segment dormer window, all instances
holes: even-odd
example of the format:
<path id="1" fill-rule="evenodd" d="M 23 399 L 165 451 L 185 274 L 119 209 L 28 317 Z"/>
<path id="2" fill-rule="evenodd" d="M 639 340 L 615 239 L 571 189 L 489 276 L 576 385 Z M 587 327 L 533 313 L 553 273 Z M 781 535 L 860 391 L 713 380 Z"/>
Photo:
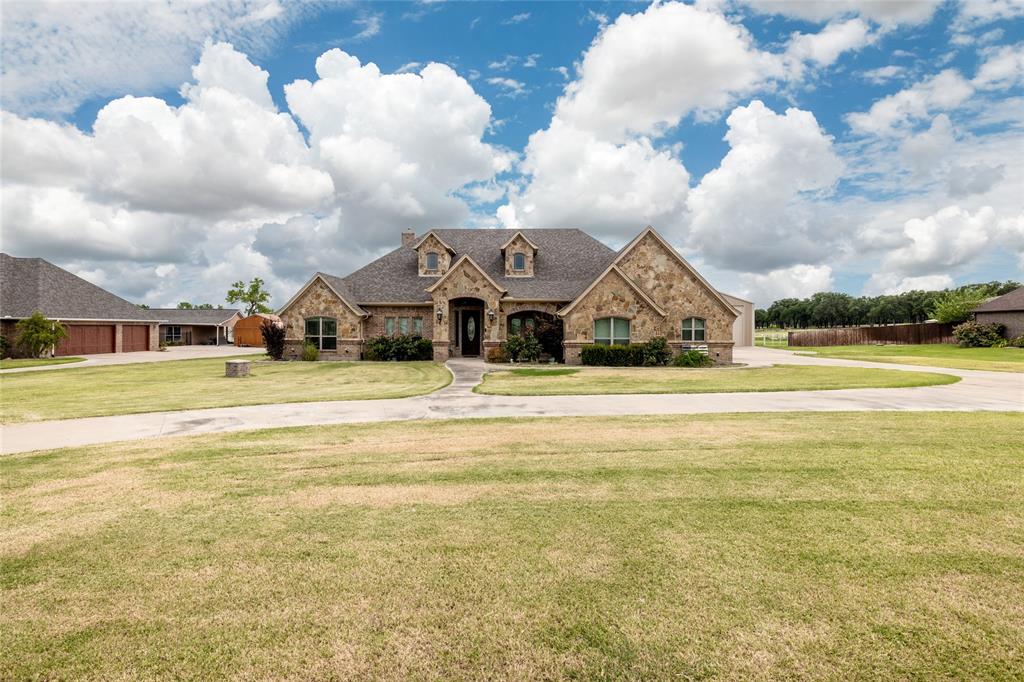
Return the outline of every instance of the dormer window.
<path id="1" fill-rule="evenodd" d="M 426 256 L 426 269 L 430 271 L 436 271 L 439 266 L 439 257 L 438 253 L 434 252 L 429 252 Z"/>
<path id="2" fill-rule="evenodd" d="M 515 253 L 513 256 L 513 270 L 517 272 L 525 271 L 526 267 L 526 258 L 525 254 L 521 253 Z"/>

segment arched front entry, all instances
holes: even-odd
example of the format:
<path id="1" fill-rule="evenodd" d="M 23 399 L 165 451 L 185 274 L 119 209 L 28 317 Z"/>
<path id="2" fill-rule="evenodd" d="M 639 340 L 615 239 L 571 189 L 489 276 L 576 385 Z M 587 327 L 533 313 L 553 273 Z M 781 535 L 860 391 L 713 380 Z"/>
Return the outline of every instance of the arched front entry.
<path id="1" fill-rule="evenodd" d="M 552 357 L 558 362 L 563 362 L 563 346 L 564 332 L 562 320 L 554 315 L 539 311 L 526 310 L 507 315 L 506 326 L 508 337 L 520 335 L 533 334 L 541 344 L 543 356 L 542 360 L 548 357 Z"/>
<path id="2" fill-rule="evenodd" d="M 450 331 L 453 342 L 453 355 L 465 357 L 480 357 L 483 353 L 485 302 L 480 299 L 467 297 L 451 299 L 449 317 L 452 327 Z"/>

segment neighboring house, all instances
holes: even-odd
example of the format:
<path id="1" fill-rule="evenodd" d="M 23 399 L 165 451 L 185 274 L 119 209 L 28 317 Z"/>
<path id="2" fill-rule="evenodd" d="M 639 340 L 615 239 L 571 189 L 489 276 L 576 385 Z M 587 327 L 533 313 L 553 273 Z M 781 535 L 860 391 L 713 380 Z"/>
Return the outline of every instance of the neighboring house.
<path id="1" fill-rule="evenodd" d="M 39 258 L 19 258 L 0 253 L 0 331 L 12 344 L 17 337 L 16 322 L 31 315 L 36 311 L 65 325 L 68 335 L 52 352 L 57 356 L 154 350 L 158 349 L 157 320 L 147 311 L 59 267 Z"/>
<path id="2" fill-rule="evenodd" d="M 984 324 L 998 323 L 1006 326 L 1006 336 L 1011 339 L 1024 335 L 1024 287 L 1020 287 L 1008 293 L 990 300 L 980 305 L 973 310 L 977 322 Z"/>
<path id="3" fill-rule="evenodd" d="M 648 227 L 617 253 L 579 229 L 437 229 L 418 237 L 409 231 L 402 234 L 403 245 L 344 278 L 317 272 L 278 312 L 287 330 L 287 356 L 296 357 L 304 340 L 315 344 L 325 358 L 359 358 L 366 340 L 379 335 L 418 334 L 432 340 L 435 360 L 464 356 L 485 356 L 512 335 L 539 325 L 556 335 L 557 353 L 569 364 L 578 364 L 584 344 L 643 342 L 655 337 L 665 337 L 675 352 L 688 348 L 704 349 L 716 362 L 732 362 L 733 328 L 740 311 L 714 288 L 654 230 Z"/>
<path id="4" fill-rule="evenodd" d="M 275 315 L 256 313 L 238 321 L 234 328 L 234 342 L 236 346 L 251 346 L 256 347 L 264 345 L 262 334 L 262 326 L 267 321 L 280 323 L 280 318 Z"/>
<path id="5" fill-rule="evenodd" d="M 242 317 L 238 310 L 232 309 L 153 309 L 149 311 L 154 317 L 163 320 L 159 326 L 159 341 L 169 345 L 217 345 L 233 343 L 233 330 L 235 325 Z"/>

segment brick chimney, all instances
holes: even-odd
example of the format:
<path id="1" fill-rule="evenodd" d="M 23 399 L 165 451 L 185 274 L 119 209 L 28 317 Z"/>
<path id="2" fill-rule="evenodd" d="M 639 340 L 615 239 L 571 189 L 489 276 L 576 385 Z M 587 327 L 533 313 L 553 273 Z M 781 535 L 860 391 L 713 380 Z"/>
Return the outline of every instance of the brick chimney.
<path id="1" fill-rule="evenodd" d="M 415 242 L 416 235 L 414 231 L 410 229 L 406 229 L 401 234 L 401 243 L 403 247 L 411 247 Z"/>

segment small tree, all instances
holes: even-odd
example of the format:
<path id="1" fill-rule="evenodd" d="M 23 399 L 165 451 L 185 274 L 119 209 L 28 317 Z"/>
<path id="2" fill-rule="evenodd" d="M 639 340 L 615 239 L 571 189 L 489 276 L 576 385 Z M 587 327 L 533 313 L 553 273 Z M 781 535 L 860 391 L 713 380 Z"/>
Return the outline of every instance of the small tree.
<path id="1" fill-rule="evenodd" d="M 282 360 L 284 352 L 286 332 L 283 324 L 277 323 L 271 320 L 265 320 L 261 326 L 261 331 L 264 343 L 268 356 L 274 360 Z"/>
<path id="2" fill-rule="evenodd" d="M 67 336 L 66 328 L 58 322 L 49 320 L 41 312 L 36 311 L 29 317 L 19 321 L 16 326 L 18 332 L 17 345 L 27 352 L 32 358 L 39 358 L 45 350 L 54 346 Z"/>
<path id="3" fill-rule="evenodd" d="M 949 291 L 937 298 L 931 310 L 932 317 L 943 323 L 956 323 L 963 322 L 969 319 L 973 309 L 985 301 L 987 297 L 985 291 L 979 287 Z"/>
<path id="4" fill-rule="evenodd" d="M 229 290 L 226 299 L 227 303 L 243 303 L 246 307 L 244 316 L 250 316 L 256 313 L 272 313 L 272 309 L 265 304 L 270 300 L 270 294 L 264 290 L 264 283 L 262 279 L 257 277 L 252 279 L 247 286 L 243 280 L 236 281 Z"/>

